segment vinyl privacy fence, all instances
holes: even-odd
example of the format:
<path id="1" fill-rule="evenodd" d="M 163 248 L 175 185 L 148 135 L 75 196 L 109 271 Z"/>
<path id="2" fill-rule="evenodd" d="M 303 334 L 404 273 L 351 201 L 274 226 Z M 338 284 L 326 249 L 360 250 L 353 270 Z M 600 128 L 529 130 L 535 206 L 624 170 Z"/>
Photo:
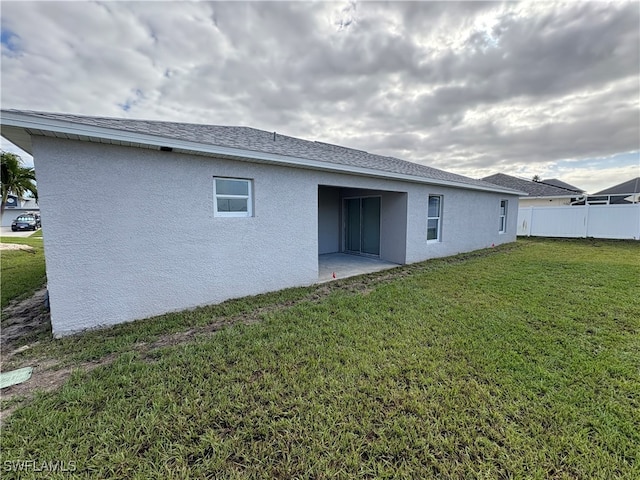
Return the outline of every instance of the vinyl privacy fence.
<path id="1" fill-rule="evenodd" d="M 628 205 L 592 205 L 557 207 L 519 207 L 517 236 L 534 236 L 580 238 L 590 237 L 608 239 L 633 239 L 640 240 L 640 203 Z"/>

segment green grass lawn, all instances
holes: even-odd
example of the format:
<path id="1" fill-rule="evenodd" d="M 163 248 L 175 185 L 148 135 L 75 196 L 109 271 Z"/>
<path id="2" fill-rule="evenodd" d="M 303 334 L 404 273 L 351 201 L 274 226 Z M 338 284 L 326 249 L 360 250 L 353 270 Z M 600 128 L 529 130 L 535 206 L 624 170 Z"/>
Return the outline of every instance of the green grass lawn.
<path id="1" fill-rule="evenodd" d="M 640 479 L 640 242 L 537 240 L 519 240 L 517 244 L 461 256 L 432 261 L 322 286 L 289 290 L 138 322 L 41 345 L 24 353 L 36 356 L 51 355 L 72 361 L 115 355 L 114 362 L 87 372 L 77 371 L 59 391 L 41 394 L 13 413 L 2 432 L 2 460 L 75 461 L 74 477 L 95 478 L 535 478 Z M 141 349 L 167 332 L 201 328 L 208 323 L 259 316 L 259 324 L 229 326 L 214 334 L 202 333 L 175 346 Z M 20 474 L 3 471 L 3 478 L 15 478 Z"/>
<path id="2" fill-rule="evenodd" d="M 34 248 L 34 252 L 3 250 L 0 254 L 0 271 L 1 305 L 2 309 L 12 300 L 19 300 L 30 296 L 46 282 L 43 242 L 41 230 L 39 230 L 29 237 L 0 237 L 0 243 L 14 243 L 30 245 Z"/>

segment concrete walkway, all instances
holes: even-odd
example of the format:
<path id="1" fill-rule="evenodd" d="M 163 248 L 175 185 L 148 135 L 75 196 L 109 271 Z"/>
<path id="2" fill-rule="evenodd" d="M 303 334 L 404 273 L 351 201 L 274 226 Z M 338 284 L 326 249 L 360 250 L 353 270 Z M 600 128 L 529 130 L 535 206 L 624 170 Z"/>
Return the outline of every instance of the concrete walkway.
<path id="1" fill-rule="evenodd" d="M 319 283 L 321 283 L 333 280 L 333 273 L 335 273 L 337 279 L 345 278 L 357 275 L 369 273 L 396 267 L 399 265 L 397 264 L 370 257 L 339 253 L 325 254 L 319 256 Z"/>
<path id="2" fill-rule="evenodd" d="M 0 236 L 9 237 L 27 237 L 31 236 L 34 232 L 35 231 L 18 231 L 14 232 L 12 231 L 10 226 L 4 226 L 0 227 Z"/>

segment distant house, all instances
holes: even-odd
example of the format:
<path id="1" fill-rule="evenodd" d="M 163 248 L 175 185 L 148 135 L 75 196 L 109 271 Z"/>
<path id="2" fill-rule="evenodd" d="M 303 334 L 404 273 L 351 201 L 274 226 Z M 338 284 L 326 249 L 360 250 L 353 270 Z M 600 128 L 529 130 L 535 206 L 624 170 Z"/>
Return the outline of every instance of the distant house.
<path id="1" fill-rule="evenodd" d="M 601 203 L 612 204 L 628 204 L 640 202 L 640 176 L 605 189 L 589 196 L 589 202 L 593 203 L 597 201 Z"/>
<path id="2" fill-rule="evenodd" d="M 405 264 L 515 241 L 519 191 L 390 157 L 249 128 L 107 118 L 10 110 L 1 112 L 2 135 L 32 155 L 36 166 L 40 207 L 45 220 L 45 254 L 53 333 L 57 336 L 263 292 L 317 283 L 325 254 L 363 257 L 395 264 Z M 82 219 L 70 194 L 84 199 Z"/>
<path id="3" fill-rule="evenodd" d="M 634 198 L 637 203 L 640 199 L 639 187 L 640 178 L 633 179 L 592 195 L 588 195 L 577 187 L 556 179 L 549 179 L 536 182 L 502 174 L 497 174 L 481 179 L 485 181 L 527 192 L 528 196 L 520 198 L 517 226 L 517 236 L 536 236 L 570 238 L 640 239 L 640 208 L 640 203 L 633 204 Z"/>
<path id="4" fill-rule="evenodd" d="M 21 214 L 29 212 L 39 212 L 39 207 L 34 198 L 28 197 L 19 197 L 13 194 L 9 194 L 6 201 L 0 222 L 1 226 L 6 227 L 11 226 L 12 221 Z"/>
<path id="5" fill-rule="evenodd" d="M 579 188 L 558 179 L 544 179 L 537 183 L 540 183 L 557 187 L 576 192 L 578 194 L 583 194 L 586 192 Z"/>
<path id="6" fill-rule="evenodd" d="M 520 196 L 519 207 L 543 206 L 550 207 L 570 205 L 582 196 L 585 191 L 557 179 L 553 179 L 536 182 L 500 173 L 481 178 L 482 181 L 527 193 L 527 196 Z"/>

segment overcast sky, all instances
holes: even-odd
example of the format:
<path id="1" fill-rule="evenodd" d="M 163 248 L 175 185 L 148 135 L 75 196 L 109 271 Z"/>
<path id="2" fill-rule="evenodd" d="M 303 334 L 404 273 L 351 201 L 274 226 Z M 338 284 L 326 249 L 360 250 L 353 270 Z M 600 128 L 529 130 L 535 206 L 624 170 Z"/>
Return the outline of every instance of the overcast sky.
<path id="1" fill-rule="evenodd" d="M 499 172 L 525 177 L 558 178 L 592 192 L 640 175 L 640 2 L 499 3 L 301 2 L 212 3 L 162 2 L 34 2 L 1 1 L 2 34 L 1 107 L 94 115 L 248 126 L 308 139 L 339 144 L 421 163 L 477 178 Z M 2 149 L 15 149 L 3 139 Z"/>

